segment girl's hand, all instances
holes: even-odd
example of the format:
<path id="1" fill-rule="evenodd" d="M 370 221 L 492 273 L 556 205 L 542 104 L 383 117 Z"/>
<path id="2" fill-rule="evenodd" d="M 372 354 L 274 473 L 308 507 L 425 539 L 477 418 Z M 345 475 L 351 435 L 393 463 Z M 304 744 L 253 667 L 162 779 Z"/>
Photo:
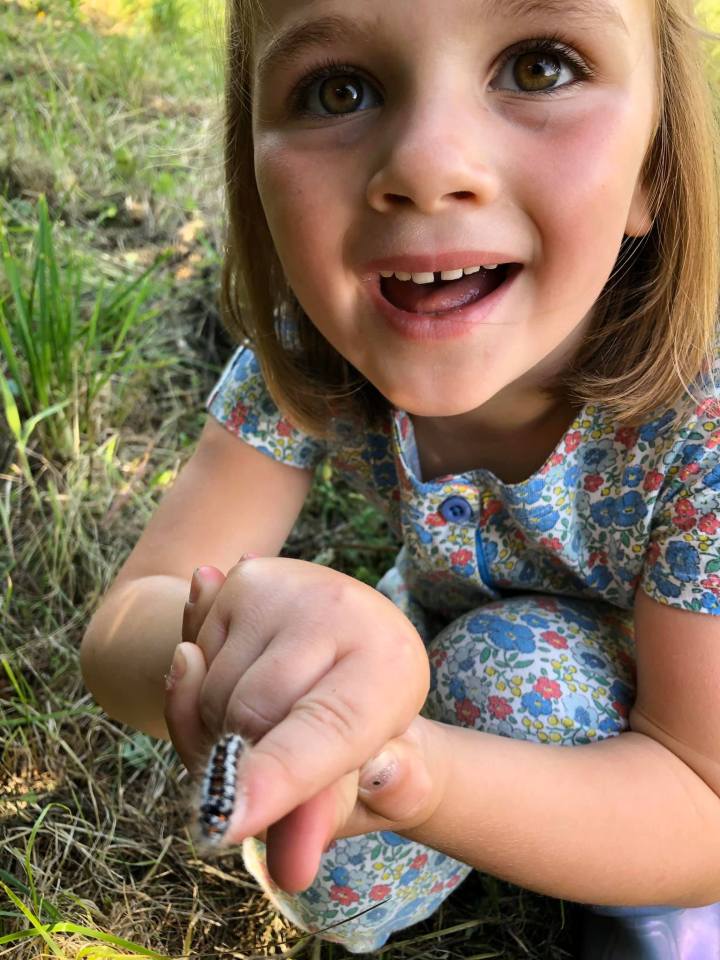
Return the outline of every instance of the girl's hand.
<path id="1" fill-rule="evenodd" d="M 354 814 L 359 768 L 390 741 L 402 736 L 416 717 L 428 690 L 429 669 L 423 643 L 410 623 L 392 603 L 372 588 L 327 568 L 295 560 L 266 558 L 238 564 L 220 587 L 200 629 L 197 642 L 208 668 L 205 678 L 197 649 L 191 654 L 183 686 L 199 691 L 200 724 L 185 737 L 195 738 L 196 748 L 184 747 L 191 768 L 197 770 L 196 758 L 225 731 L 239 732 L 256 745 L 241 762 L 240 781 L 244 797 L 244 816 L 236 815 L 226 838 L 232 842 L 268 829 L 269 866 L 285 888 L 300 889 L 312 882 L 321 850 L 341 829 L 352 834 L 379 827 L 357 825 L 365 817 L 361 807 Z M 169 696 L 168 725 L 177 728 L 178 709 Z"/>

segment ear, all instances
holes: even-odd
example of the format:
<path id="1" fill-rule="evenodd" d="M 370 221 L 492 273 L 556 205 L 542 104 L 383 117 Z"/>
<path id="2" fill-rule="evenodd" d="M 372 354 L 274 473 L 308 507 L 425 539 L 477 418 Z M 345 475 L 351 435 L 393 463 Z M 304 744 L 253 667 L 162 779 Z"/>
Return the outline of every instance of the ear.
<path id="1" fill-rule="evenodd" d="M 648 191 L 643 181 L 642 174 L 639 174 L 633 195 L 624 232 L 626 236 L 644 236 L 649 233 L 653 225 L 653 221 L 648 200 Z"/>

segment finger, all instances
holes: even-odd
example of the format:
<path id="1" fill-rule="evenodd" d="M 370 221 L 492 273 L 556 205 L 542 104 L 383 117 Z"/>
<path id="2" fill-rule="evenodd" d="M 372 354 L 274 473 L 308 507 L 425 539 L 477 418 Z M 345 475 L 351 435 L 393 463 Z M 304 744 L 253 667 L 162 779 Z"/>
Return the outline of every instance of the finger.
<path id="1" fill-rule="evenodd" d="M 369 677 L 365 671 L 368 661 L 361 650 L 350 653 L 322 678 L 309 694 L 294 705 L 288 716 L 269 731 L 241 761 L 240 770 L 244 801 L 242 812 L 237 810 L 230 829 L 235 837 L 251 835 L 273 823 L 346 774 L 358 769 L 390 740 L 404 732 L 398 728 L 399 717 L 407 716 L 408 706 L 395 679 L 404 674 L 388 649 L 388 672 Z M 392 709 L 378 709 L 382 704 L 392 704 Z"/>
<path id="2" fill-rule="evenodd" d="M 197 629 L 195 641 L 204 652 L 206 663 L 210 666 L 218 655 L 225 647 L 228 636 L 228 629 L 237 604 L 241 606 L 243 613 L 243 623 L 250 624 L 254 619 L 251 610 L 242 595 L 242 589 L 238 589 L 234 599 L 217 590 Z M 256 554 L 248 553 L 242 555 L 237 564 L 231 568 L 221 585 L 232 578 L 238 582 L 238 572 L 246 561 L 256 558 Z M 219 572 L 216 568 L 206 567 L 202 569 Z"/>
<path id="3" fill-rule="evenodd" d="M 271 877 L 278 886 L 289 893 L 296 893 L 308 888 L 316 877 L 323 852 L 335 829 L 336 811 L 335 789 L 331 786 L 296 808 L 278 822 L 269 827 L 267 834 L 267 864 Z"/>
<path id="4" fill-rule="evenodd" d="M 335 647 L 319 641 L 321 635 L 317 633 L 312 637 L 300 635 L 295 624 L 291 630 L 282 631 L 273 637 L 270 649 L 254 643 L 250 636 L 241 651 L 237 645 L 229 644 L 219 653 L 209 668 L 207 685 L 213 689 L 212 701 L 204 702 L 201 707 L 206 724 L 211 728 L 239 732 L 255 744 L 271 729 L 286 717 L 293 704 L 309 693 L 336 663 Z M 295 665 L 293 670 L 284 670 L 279 684 L 278 663 Z M 250 661 L 251 652 L 258 658 Z"/>
<path id="5" fill-rule="evenodd" d="M 222 571 L 212 566 L 201 566 L 194 571 L 191 581 L 189 599 L 186 603 L 183 614 L 182 631 L 182 642 L 192 643 L 196 642 L 201 627 L 219 592 L 226 578 Z"/>
<path id="6" fill-rule="evenodd" d="M 211 744 L 211 738 L 201 719 L 199 709 L 200 691 L 206 675 L 206 666 L 202 652 L 195 644 L 181 643 L 176 649 L 171 670 L 166 680 L 164 714 L 171 740 L 183 762 L 192 775 L 196 775 L 203 769 Z"/>

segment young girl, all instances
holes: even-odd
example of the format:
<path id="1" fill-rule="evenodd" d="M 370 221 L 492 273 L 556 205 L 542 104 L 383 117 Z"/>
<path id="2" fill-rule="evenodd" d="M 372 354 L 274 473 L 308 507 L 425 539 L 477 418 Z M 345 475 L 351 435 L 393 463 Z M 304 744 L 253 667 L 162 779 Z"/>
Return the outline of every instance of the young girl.
<path id="1" fill-rule="evenodd" d="M 128 559 L 88 629 L 81 656 L 88 685 L 109 714 L 173 742 L 190 770 L 200 771 L 214 742 L 230 730 L 254 745 L 240 758 L 235 812 L 224 840 L 244 843 L 247 866 L 292 921 L 361 952 L 377 949 L 391 933 L 429 915 L 473 868 L 543 893 L 589 905 L 583 958 L 720 958 L 720 510 L 720 394 L 715 384 L 720 262 L 717 135 L 700 42 L 689 0 L 368 0 L 230 0 L 226 156 L 230 225 L 223 300 L 231 326 L 243 342 L 214 390 L 197 450 Z M 322 458 L 386 512 L 405 545 L 376 590 L 322 566 L 278 557 Z"/>

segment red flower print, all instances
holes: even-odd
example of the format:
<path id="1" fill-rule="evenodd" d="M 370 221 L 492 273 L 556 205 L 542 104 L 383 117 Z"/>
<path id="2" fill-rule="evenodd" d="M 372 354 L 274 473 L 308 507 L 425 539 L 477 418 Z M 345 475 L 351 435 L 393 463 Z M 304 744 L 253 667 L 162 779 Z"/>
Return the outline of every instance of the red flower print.
<path id="1" fill-rule="evenodd" d="M 635 660 L 629 654 L 621 650 L 617 652 L 617 660 L 628 668 L 632 676 L 636 677 L 637 668 Z"/>
<path id="2" fill-rule="evenodd" d="M 660 545 L 654 542 L 649 545 L 646 553 L 646 557 L 648 564 L 652 566 L 656 564 L 660 553 Z"/>
<path id="3" fill-rule="evenodd" d="M 484 506 L 481 516 L 481 522 L 486 523 L 490 520 L 492 516 L 502 511 L 503 505 L 501 501 L 496 499 L 489 499 Z"/>
<path id="4" fill-rule="evenodd" d="M 615 441 L 622 444 L 628 448 L 632 447 L 636 444 L 638 437 L 638 430 L 634 428 L 624 427 L 618 429 L 615 434 Z"/>
<path id="5" fill-rule="evenodd" d="M 429 658 L 431 662 L 434 666 L 439 667 L 446 661 L 447 657 L 447 650 L 434 650 L 429 653 Z"/>
<path id="6" fill-rule="evenodd" d="M 281 418 L 277 425 L 277 432 L 282 436 L 288 437 L 295 431 L 291 423 L 287 419 Z"/>
<path id="7" fill-rule="evenodd" d="M 712 575 L 701 581 L 701 585 L 712 592 L 717 596 L 720 596 L 720 576 L 715 575 Z"/>
<path id="8" fill-rule="evenodd" d="M 431 889 L 431 893 L 438 893 L 445 889 L 445 884 L 442 882 L 436 882 Z"/>
<path id="9" fill-rule="evenodd" d="M 702 401 L 702 402 L 696 409 L 697 414 L 708 418 L 709 419 L 720 419 L 720 399 L 713 397 L 709 397 Z"/>
<path id="10" fill-rule="evenodd" d="M 695 526 L 697 515 L 696 509 L 688 498 L 684 498 L 677 502 L 673 519 L 678 528 L 686 531 L 691 529 Z"/>
<path id="11" fill-rule="evenodd" d="M 536 598 L 536 603 L 540 608 L 549 612 L 556 612 L 558 608 L 558 605 L 556 600 L 552 598 L 544 596 L 540 596 Z"/>
<path id="12" fill-rule="evenodd" d="M 236 431 L 244 424 L 247 416 L 248 408 L 242 404 L 237 404 L 233 409 L 227 421 L 229 430 Z"/>
<path id="13" fill-rule="evenodd" d="M 720 445 L 720 430 L 716 430 L 706 439 L 705 443 L 705 447 L 710 450 Z"/>
<path id="14" fill-rule="evenodd" d="M 557 681 L 549 679 L 545 677 L 540 677 L 534 685 L 533 689 L 541 695 L 545 699 L 559 698 L 561 695 L 561 689 Z"/>
<path id="15" fill-rule="evenodd" d="M 427 854 L 422 854 L 415 857 L 415 858 L 410 865 L 410 869 L 421 870 L 425 865 L 428 859 Z"/>
<path id="16" fill-rule="evenodd" d="M 455 708 L 456 716 L 458 720 L 465 725 L 469 726 L 473 726 L 480 713 L 480 709 L 467 698 L 463 698 L 465 699 L 456 701 Z"/>
<path id="17" fill-rule="evenodd" d="M 560 540 L 554 537 L 552 538 L 541 538 L 539 542 L 543 546 L 547 548 L 556 552 L 562 552 L 562 544 Z"/>
<path id="18" fill-rule="evenodd" d="M 584 484 L 585 489 L 594 492 L 600 487 L 601 487 L 604 481 L 602 476 L 596 474 L 592 474 L 585 477 Z"/>
<path id="19" fill-rule="evenodd" d="M 428 526 L 437 527 L 442 526 L 447 524 L 447 520 L 438 512 L 429 514 L 426 518 L 426 522 Z"/>
<path id="20" fill-rule="evenodd" d="M 565 440 L 565 448 L 566 452 L 571 452 L 578 448 L 581 438 L 581 431 L 574 431 L 566 435 Z"/>
<path id="21" fill-rule="evenodd" d="M 700 466 L 696 463 L 691 463 L 686 465 L 680 470 L 679 475 L 680 479 L 684 481 L 689 477 L 696 474 L 700 471 Z"/>
<path id="22" fill-rule="evenodd" d="M 657 471 L 651 470 L 646 473 L 643 484 L 643 489 L 647 491 L 656 491 L 660 486 L 663 479 L 663 475 Z"/>
<path id="23" fill-rule="evenodd" d="M 567 649 L 568 644 L 564 637 L 555 631 L 546 631 L 541 634 L 541 638 L 557 649 Z"/>
<path id="24" fill-rule="evenodd" d="M 359 901 L 359 896 L 356 891 L 346 886 L 339 886 L 334 884 L 331 889 L 330 898 L 344 906 L 348 906 Z"/>
<path id="25" fill-rule="evenodd" d="M 598 563 L 605 565 L 607 565 L 608 561 L 608 554 L 604 551 L 593 551 L 590 555 L 589 560 L 589 564 L 591 567 Z"/>
<path id="26" fill-rule="evenodd" d="M 384 899 L 391 893 L 391 887 L 386 884 L 376 884 L 371 889 L 369 893 L 370 899 L 376 901 Z"/>
<path id="27" fill-rule="evenodd" d="M 404 441 L 408 435 L 409 429 L 409 421 L 407 417 L 403 417 L 401 421 L 401 436 Z"/>
<path id="28" fill-rule="evenodd" d="M 513 713 L 513 709 L 509 702 L 504 698 L 497 696 L 490 696 L 488 699 L 488 705 L 491 715 L 499 719 L 503 720 L 508 716 Z"/>
<path id="29" fill-rule="evenodd" d="M 715 515 L 717 514 L 711 512 L 702 516 L 698 522 L 698 527 L 702 533 L 715 534 L 720 527 L 720 519 Z"/>
<path id="30" fill-rule="evenodd" d="M 619 715 L 623 717 L 627 717 L 629 712 L 629 706 L 619 701 L 613 701 L 612 704 L 613 707 Z"/>
<path id="31" fill-rule="evenodd" d="M 554 453 L 552 456 L 550 461 L 551 465 L 556 465 L 560 464 L 564 462 L 564 456 L 559 453 Z"/>
<path id="32" fill-rule="evenodd" d="M 455 887 L 460 881 L 460 877 L 456 874 L 451 877 L 445 884 L 446 889 L 451 889 Z"/>
<path id="33" fill-rule="evenodd" d="M 462 566 L 471 563 L 473 558 L 473 555 L 471 551 L 467 549 L 460 549 L 452 553 L 450 557 L 452 564 Z"/>

